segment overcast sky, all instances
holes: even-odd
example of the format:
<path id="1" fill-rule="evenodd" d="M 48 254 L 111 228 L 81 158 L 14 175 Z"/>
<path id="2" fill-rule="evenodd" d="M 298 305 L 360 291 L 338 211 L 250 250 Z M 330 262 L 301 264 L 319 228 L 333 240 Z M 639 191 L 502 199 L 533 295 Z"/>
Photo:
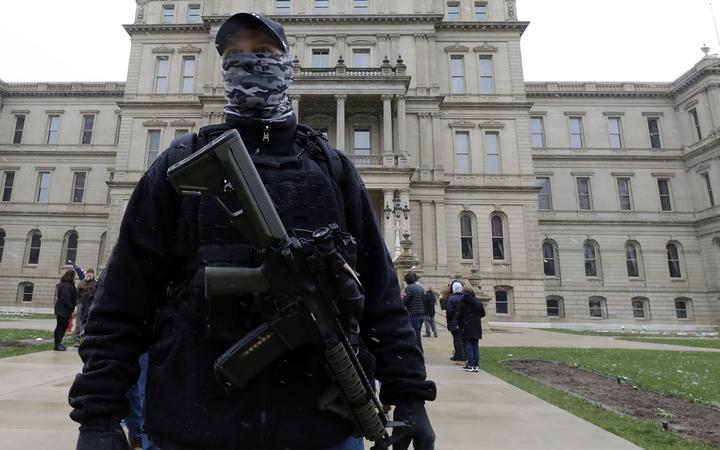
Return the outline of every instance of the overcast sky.
<path id="1" fill-rule="evenodd" d="M 523 37 L 523 56 L 525 76 L 528 81 L 552 80 L 613 81 L 671 81 L 692 67 L 702 56 L 700 48 L 705 41 L 715 53 L 720 51 L 708 0 L 538 0 L 518 0 L 519 19 L 532 22 Z M 120 25 L 134 21 L 135 0 L 0 0 L 3 4 L 0 20 L 0 79 L 7 81 L 125 81 L 130 44 L 128 35 Z M 716 16 L 720 21 L 720 0 L 715 0 Z"/>

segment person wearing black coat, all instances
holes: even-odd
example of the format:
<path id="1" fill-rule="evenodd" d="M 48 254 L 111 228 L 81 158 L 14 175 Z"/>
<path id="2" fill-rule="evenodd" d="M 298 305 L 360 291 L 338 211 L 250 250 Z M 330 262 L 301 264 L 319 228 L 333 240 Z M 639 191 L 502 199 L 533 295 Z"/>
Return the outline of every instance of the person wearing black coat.
<path id="1" fill-rule="evenodd" d="M 434 317 L 435 315 L 435 308 L 437 301 L 437 294 L 433 291 L 432 287 L 428 287 L 423 300 L 425 312 L 425 336 L 430 338 L 432 332 L 437 339 L 438 336 L 437 329 Z"/>
<path id="2" fill-rule="evenodd" d="M 486 315 L 485 310 L 482 304 L 476 297 L 474 292 L 470 286 L 466 286 L 463 291 L 463 297 L 459 305 L 457 317 L 462 341 L 467 359 L 467 364 L 463 368 L 464 371 L 473 372 L 479 372 L 479 340 L 482 339 L 482 328 L 481 319 Z"/>
<path id="3" fill-rule="evenodd" d="M 451 360 L 459 363 L 462 361 L 466 361 L 466 357 L 460 333 L 458 318 L 459 306 L 463 296 L 463 285 L 460 281 L 454 280 L 450 285 L 451 293 L 445 302 L 447 326 L 453 337 L 453 343 L 454 351 Z"/>
<path id="4" fill-rule="evenodd" d="M 71 317 L 77 303 L 77 292 L 74 284 L 75 274 L 75 270 L 67 270 L 63 276 L 56 290 L 56 296 L 54 308 L 54 312 L 57 322 L 54 332 L 54 351 L 65 351 L 66 347 L 62 345 L 62 341 L 69 323 Z"/>

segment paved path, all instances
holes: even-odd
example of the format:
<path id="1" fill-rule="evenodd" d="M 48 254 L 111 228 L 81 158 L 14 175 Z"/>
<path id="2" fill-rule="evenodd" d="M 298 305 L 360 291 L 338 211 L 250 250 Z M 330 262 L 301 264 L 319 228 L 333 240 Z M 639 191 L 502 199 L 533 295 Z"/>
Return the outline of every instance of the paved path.
<path id="1" fill-rule="evenodd" d="M 464 373 L 447 359 L 451 341 L 445 332 L 441 338 L 424 338 L 429 376 L 438 383 L 439 399 L 427 405 L 438 437 L 436 450 L 519 450 L 532 449 L 577 450 L 610 450 L 639 449 L 628 442 L 504 382 L 486 373 Z M 75 350 L 71 348 L 66 352 L 45 352 L 10 358 L 0 359 L 0 433 L 3 448 L 30 450 L 73 450 L 77 434 L 77 425 L 68 419 L 67 393 L 75 373 L 80 370 L 80 362 Z M 509 333 L 495 333 L 487 339 L 502 344 L 501 338 Z M 574 341 L 574 336 L 558 335 Z"/>

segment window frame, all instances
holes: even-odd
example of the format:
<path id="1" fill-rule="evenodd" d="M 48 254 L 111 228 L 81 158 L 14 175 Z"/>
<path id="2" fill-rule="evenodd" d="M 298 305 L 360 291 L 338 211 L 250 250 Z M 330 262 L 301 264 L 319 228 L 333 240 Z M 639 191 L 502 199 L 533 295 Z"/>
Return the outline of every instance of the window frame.
<path id="1" fill-rule="evenodd" d="M 47 127 L 45 145 L 58 145 L 59 137 L 59 132 L 60 128 L 61 118 L 60 114 L 48 114 Z M 58 124 L 54 130 L 53 128 L 53 123 Z M 52 119 L 57 119 L 56 122 Z"/>
<path id="2" fill-rule="evenodd" d="M 476 257 L 477 251 L 475 247 L 476 239 L 476 219 L 473 213 L 468 211 L 464 211 L 459 214 L 460 238 L 460 256 L 461 262 L 467 263 L 476 261 Z M 469 221 L 470 231 L 470 235 L 464 234 L 463 225 L 463 220 L 466 219 Z M 465 258 L 465 252 L 464 254 L 465 247 L 464 243 L 468 241 L 469 239 L 471 256 L 470 258 Z"/>
<path id="3" fill-rule="evenodd" d="M 591 176 L 575 176 L 576 194 L 576 198 L 578 202 L 578 211 L 594 211 L 593 203 L 592 192 Z M 580 189 L 580 180 L 587 180 L 587 194 L 581 194 Z M 586 197 L 588 204 L 588 208 L 583 208 L 582 197 Z"/>
<path id="4" fill-rule="evenodd" d="M 37 183 L 35 193 L 35 203 L 40 203 L 45 204 L 49 203 L 49 199 L 50 189 L 52 178 L 52 172 L 47 170 L 41 170 L 37 172 Z M 43 188 L 43 175 L 47 175 L 47 187 Z M 41 201 L 41 196 L 43 189 L 45 189 L 46 193 L 46 199 L 43 201 Z"/>
<path id="5" fill-rule="evenodd" d="M 557 243 L 553 240 L 547 239 L 542 242 L 541 251 L 543 263 L 543 273 L 545 278 L 554 279 L 561 279 L 560 273 L 559 254 Z M 552 269 L 554 273 L 549 275 L 546 270 L 548 266 L 550 260 L 547 256 L 545 251 L 548 246 L 552 253 Z"/>
<path id="6" fill-rule="evenodd" d="M 450 56 L 450 91 L 451 95 L 465 95 L 467 92 L 465 59 L 464 55 L 452 54 Z M 459 67 L 461 74 L 459 75 L 454 73 L 457 67 L 454 63 L 459 60 Z M 460 85 L 455 84 L 460 82 Z"/>
<path id="7" fill-rule="evenodd" d="M 372 67 L 372 57 L 371 48 L 365 47 L 358 47 L 356 48 L 352 48 L 351 53 L 351 63 L 353 68 L 368 68 Z M 361 55 L 359 54 L 367 55 L 367 65 L 358 65 L 356 61 L 356 55 Z"/>
<path id="8" fill-rule="evenodd" d="M 460 2 L 456 1 L 451 1 L 446 3 L 447 13 L 446 12 L 447 21 L 461 21 L 461 13 Z M 451 13 L 451 8 L 456 8 L 457 13 Z"/>
<path id="9" fill-rule="evenodd" d="M 679 243 L 674 241 L 671 241 L 666 244 L 666 259 L 668 268 L 668 272 L 671 280 L 680 281 L 685 280 L 685 271 L 683 267 L 683 256 L 682 247 Z M 674 263 L 677 270 L 677 276 L 673 276 L 673 265 Z M 677 255 L 672 255 L 671 246 L 675 249 Z"/>
<path id="10" fill-rule="evenodd" d="M 12 141 L 11 141 L 13 145 L 21 145 L 24 133 L 25 126 L 27 122 L 27 114 L 16 114 L 12 117 L 15 119 L 13 129 L 12 137 Z M 23 122 L 18 126 L 21 120 Z"/>
<path id="11" fill-rule="evenodd" d="M 687 111 L 689 112 L 691 123 L 691 128 L 695 130 L 695 134 L 697 138 L 697 141 L 702 141 L 703 137 L 702 129 L 697 108 L 693 108 Z"/>
<path id="12" fill-rule="evenodd" d="M 354 125 L 353 128 L 353 155 L 360 156 L 368 156 L 372 155 L 372 143 L 373 135 L 371 126 L 359 125 Z M 357 147 L 357 133 L 367 132 L 368 138 L 368 143 L 369 147 L 367 148 Z M 362 152 L 358 152 L 359 149 Z M 365 151 L 367 153 L 361 153 Z"/>
<path id="13" fill-rule="evenodd" d="M 180 92 L 182 94 L 188 95 L 189 94 L 191 95 L 195 93 L 195 84 L 197 73 L 197 58 L 194 56 L 186 56 L 188 55 L 182 57 Z M 187 63 L 192 61 L 192 75 L 188 77 Z M 187 86 L 188 80 L 190 80 L 190 84 L 191 85 Z"/>
<path id="14" fill-rule="evenodd" d="M 314 0 L 313 5 L 313 13 L 316 14 L 328 14 L 330 11 L 330 1 L 328 0 Z M 328 5 L 326 6 L 319 6 L 321 5 Z"/>
<path id="15" fill-rule="evenodd" d="M 474 20 L 479 21 L 489 21 L 489 16 L 488 1 L 475 1 L 473 9 L 473 16 Z M 478 13 L 484 10 L 484 14 L 478 14 Z M 484 15 L 484 19 L 482 16 Z"/>
<path id="16" fill-rule="evenodd" d="M 712 208 L 716 206 L 713 188 L 710 176 L 709 170 L 700 174 L 703 179 L 704 179 L 706 192 L 707 192 L 707 196 L 709 203 L 709 207 Z"/>
<path id="17" fill-rule="evenodd" d="M 34 289 L 34 283 L 25 281 L 18 284 L 18 291 L 17 302 L 23 304 L 31 304 L 33 299 Z M 29 294 L 30 299 L 26 300 L 27 295 Z M 29 293 L 28 289 L 29 287 Z"/>
<path id="18" fill-rule="evenodd" d="M 561 319 L 565 317 L 564 306 L 564 301 L 563 297 L 558 296 L 554 295 L 546 296 L 546 315 L 548 319 Z M 549 304 L 550 301 L 554 301 L 557 302 L 557 307 L 552 308 L 557 310 L 557 315 L 551 315 L 550 312 L 551 307 Z"/>
<path id="19" fill-rule="evenodd" d="M 649 299 L 645 297 L 633 297 L 631 300 L 631 308 L 634 320 L 650 320 L 651 318 L 649 306 Z M 640 303 L 642 307 L 640 308 L 636 308 L 636 302 Z M 637 311 L 642 311 L 642 316 L 637 316 Z"/>
<path id="20" fill-rule="evenodd" d="M 468 130 L 460 130 L 454 132 L 453 137 L 455 164 L 455 173 L 460 174 L 469 174 L 473 173 L 471 152 L 470 133 Z M 458 137 L 463 136 L 465 140 L 465 153 L 460 153 L 461 147 Z M 463 159 L 468 169 L 464 171 L 461 168 Z"/>
<path id="21" fill-rule="evenodd" d="M 275 14 L 290 14 L 292 5 L 291 4 L 291 0 L 276 0 L 275 3 L 274 10 Z M 281 2 L 284 5 L 286 4 L 287 6 L 281 6 Z"/>
<path id="22" fill-rule="evenodd" d="M 159 155 L 161 151 L 162 141 L 162 130 L 160 129 L 152 128 L 147 130 L 146 143 L 146 167 L 150 167 L 151 165 Z M 152 149 L 153 142 L 151 137 L 157 133 L 157 150 Z M 150 157 L 154 155 L 154 157 Z"/>
<path id="23" fill-rule="evenodd" d="M 583 243 L 583 257 L 584 269 L 585 277 L 589 279 L 602 279 L 602 268 L 600 256 L 600 249 L 599 245 L 596 241 L 588 240 Z M 592 261 L 594 264 L 594 268 L 595 274 L 588 274 L 588 261 Z M 592 258 L 588 258 L 587 247 L 591 248 L 593 253 Z"/>
<path id="24" fill-rule="evenodd" d="M 629 176 L 615 176 L 616 182 L 617 195 L 619 211 L 624 212 L 630 212 L 634 211 L 633 198 L 632 192 L 631 177 Z M 621 182 L 625 182 L 625 186 L 627 191 L 625 194 L 622 193 Z M 627 198 L 627 208 L 623 203 L 623 198 Z"/>
<path id="25" fill-rule="evenodd" d="M 692 305 L 692 299 L 685 297 L 678 297 L 674 299 L 675 311 L 675 315 L 677 320 L 688 321 L 694 321 L 694 315 Z M 681 301 L 684 305 L 683 309 L 685 317 L 680 317 L 679 313 L 681 308 L 678 308 L 678 305 Z"/>
<path id="26" fill-rule="evenodd" d="M 508 286 L 494 286 L 493 290 L 494 294 L 493 299 L 495 303 L 495 312 L 496 316 L 500 316 L 507 317 L 514 315 L 514 302 L 513 291 L 512 287 Z M 501 292 L 505 294 L 505 302 L 498 302 L 498 292 Z M 498 311 L 498 305 L 504 303 L 506 311 L 502 312 Z"/>
<path id="27" fill-rule="evenodd" d="M 479 55 L 478 60 L 478 69 L 479 87 L 479 91 L 480 95 L 494 95 L 496 92 L 495 80 L 494 71 L 495 67 L 494 62 L 492 55 Z M 489 75 L 483 72 L 483 61 L 489 61 Z M 484 89 L 484 85 L 483 80 L 489 80 L 490 86 L 488 90 Z"/>
<path id="28" fill-rule="evenodd" d="M 71 193 L 70 203 L 75 204 L 80 204 L 84 203 L 87 184 L 87 178 L 89 173 L 86 171 L 73 171 L 73 182 L 72 186 Z M 81 174 L 83 177 L 83 182 L 80 188 L 77 183 Z M 80 200 L 78 201 L 76 200 L 78 192 L 80 190 Z"/>
<path id="29" fill-rule="evenodd" d="M 353 0 L 352 3 L 352 9 L 353 13 L 369 13 L 370 6 L 369 1 L 370 0 Z M 364 8 L 363 6 L 357 6 L 362 4 L 364 4 Z"/>
<path id="30" fill-rule="evenodd" d="M 94 132 L 96 120 L 96 114 L 82 114 L 81 119 L 81 124 L 80 145 L 92 145 L 95 133 Z M 87 118 L 91 118 L 90 127 L 88 131 L 87 124 Z M 88 140 L 85 138 L 89 136 Z"/>
<path id="31" fill-rule="evenodd" d="M 652 149 L 663 149 L 662 127 L 661 122 L 661 117 L 657 116 L 649 116 L 645 118 L 648 128 L 648 137 L 651 150 Z M 651 121 L 655 121 L 657 128 L 657 133 L 653 133 L 650 125 Z M 653 138 L 655 134 L 657 141 L 657 146 L 654 145 Z"/>
<path id="32" fill-rule="evenodd" d="M 496 213 L 490 214 L 491 247 L 493 264 L 501 264 L 508 263 L 510 259 L 509 256 L 509 249 L 507 243 L 509 241 L 507 220 L 504 214 Z M 500 234 L 496 236 L 495 222 L 496 224 L 499 219 L 500 227 Z M 496 247 L 496 243 L 500 243 L 500 247 Z M 501 253 L 501 255 L 495 251 L 499 249 Z"/>
<path id="33" fill-rule="evenodd" d="M 66 265 L 68 261 L 77 262 L 77 258 L 79 243 L 79 236 L 76 230 L 70 230 L 64 236 L 61 255 L 63 258 L 60 262 L 60 267 L 62 268 Z M 74 247 L 71 246 L 71 243 L 74 244 Z M 69 256 L 74 256 L 73 259 Z M 71 255 L 71 251 L 74 253 Z"/>
<path id="34" fill-rule="evenodd" d="M 583 120 L 583 116 L 568 116 L 568 126 L 570 145 L 570 149 L 581 149 L 585 148 L 584 127 Z M 579 128 L 579 133 L 574 133 L 572 127 L 573 121 L 577 121 Z M 580 144 L 578 147 L 573 144 L 573 136 L 579 136 Z"/>
<path id="35" fill-rule="evenodd" d="M 609 149 L 620 149 L 624 148 L 623 136 L 622 117 L 620 116 L 607 116 L 606 124 L 607 124 L 608 135 Z M 617 127 L 617 131 L 614 133 L 612 123 L 615 123 Z M 617 142 L 614 142 L 613 138 L 617 138 Z"/>
<path id="36" fill-rule="evenodd" d="M 311 68 L 331 68 L 331 52 L 329 47 L 318 47 L 316 48 L 311 48 Z M 316 65 L 315 60 L 316 62 L 316 57 L 327 57 L 327 65 Z"/>
<path id="37" fill-rule="evenodd" d="M 547 148 L 546 145 L 544 125 L 544 118 L 540 116 L 531 116 L 531 125 L 530 129 L 531 133 L 531 149 L 540 149 Z M 540 125 L 540 129 L 539 133 L 534 130 L 534 122 L 537 121 Z M 541 142 L 539 146 L 536 145 L 535 140 L 535 136 L 539 136 Z"/>
<path id="38" fill-rule="evenodd" d="M 628 279 L 633 280 L 642 280 L 644 276 L 643 266 L 642 259 L 642 253 L 640 245 L 635 241 L 626 241 L 624 248 L 625 252 L 626 272 Z M 631 266 L 629 264 L 634 263 L 637 275 L 631 275 L 630 270 Z M 629 254 L 631 247 L 634 252 L 634 259 L 632 259 L 630 253 Z"/>
<path id="39" fill-rule="evenodd" d="M 3 171 L 2 190 L 2 195 L 0 198 L 0 202 L 12 202 L 12 195 L 14 188 L 14 183 L 16 176 L 16 170 L 7 170 Z M 9 179 L 9 185 L 7 184 Z"/>
<path id="40" fill-rule="evenodd" d="M 176 23 L 176 9 L 174 4 L 163 4 L 161 13 L 161 24 L 172 24 Z M 168 14 L 167 11 L 172 11 L 172 14 Z"/>
<path id="41" fill-rule="evenodd" d="M 605 297 L 597 296 L 592 296 L 588 298 L 589 315 L 591 320 L 606 320 L 608 317 L 607 304 L 607 300 Z M 598 309 L 597 307 L 593 308 L 593 302 L 598 300 L 600 304 L 599 308 L 600 312 L 600 316 L 594 316 L 592 311 Z"/>
<path id="42" fill-rule="evenodd" d="M 198 4 L 189 4 L 187 10 L 187 18 L 186 16 L 187 23 L 202 23 L 202 5 Z M 197 16 L 192 14 L 193 10 L 198 12 Z M 196 16 L 198 20 L 193 20 Z"/>
<path id="43" fill-rule="evenodd" d="M 26 247 L 26 254 L 24 258 L 24 266 L 30 266 L 34 267 L 39 266 L 42 247 L 42 234 L 40 230 L 34 229 L 29 232 L 27 236 Z M 35 239 L 37 236 L 37 245 L 35 245 Z M 31 262 L 34 258 L 35 262 Z"/>
<path id="44" fill-rule="evenodd" d="M 485 153 L 485 174 L 492 175 L 499 175 L 503 173 L 502 155 L 501 150 L 500 133 L 497 131 L 487 131 L 483 133 L 483 141 Z M 496 144 L 495 149 L 495 153 L 489 153 L 490 147 L 488 139 L 488 136 L 494 136 Z M 497 167 L 496 171 L 490 170 L 490 159 L 495 159 L 497 163 Z"/>
<path id="45" fill-rule="evenodd" d="M 658 197 L 660 204 L 660 212 L 671 212 L 675 210 L 674 205 L 672 193 L 671 178 L 665 177 L 657 177 L 656 180 L 656 184 L 658 191 Z M 664 182 L 667 189 L 667 194 L 662 194 L 661 183 Z M 663 202 L 663 198 L 667 198 L 668 208 L 666 209 Z"/>
<path id="46" fill-rule="evenodd" d="M 536 186 L 541 188 L 538 194 L 538 211 L 551 211 L 553 208 L 552 197 L 551 176 L 536 176 Z M 546 198 L 547 207 L 542 207 L 541 202 L 542 197 Z M 545 180 L 544 184 L 539 183 L 540 180 Z M 542 194 L 544 190 L 546 193 Z"/>

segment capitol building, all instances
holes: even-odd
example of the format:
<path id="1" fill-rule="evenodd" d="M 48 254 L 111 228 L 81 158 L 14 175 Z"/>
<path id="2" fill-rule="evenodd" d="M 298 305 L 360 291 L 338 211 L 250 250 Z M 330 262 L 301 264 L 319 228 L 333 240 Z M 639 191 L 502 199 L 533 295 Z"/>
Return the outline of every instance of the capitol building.
<path id="1" fill-rule="evenodd" d="M 489 320 L 542 326 L 660 330 L 712 330 L 720 324 L 720 58 L 707 54 L 676 80 L 665 82 L 525 82 L 519 43 L 529 23 L 518 19 L 515 0 L 138 0 L 134 23 L 124 26 L 132 41 L 125 83 L 0 83 L 0 307 L 52 307 L 56 284 L 69 261 L 102 270 L 113 247 L 131 191 L 150 163 L 178 136 L 223 121 L 223 84 L 213 36 L 224 19 L 239 10 L 268 14 L 285 26 L 294 60 L 295 80 L 289 95 L 300 122 L 320 130 L 355 162 L 369 190 L 390 254 L 400 254 L 400 241 L 409 238 L 424 285 L 439 288 L 457 275 L 470 280 L 490 297 Z"/>

